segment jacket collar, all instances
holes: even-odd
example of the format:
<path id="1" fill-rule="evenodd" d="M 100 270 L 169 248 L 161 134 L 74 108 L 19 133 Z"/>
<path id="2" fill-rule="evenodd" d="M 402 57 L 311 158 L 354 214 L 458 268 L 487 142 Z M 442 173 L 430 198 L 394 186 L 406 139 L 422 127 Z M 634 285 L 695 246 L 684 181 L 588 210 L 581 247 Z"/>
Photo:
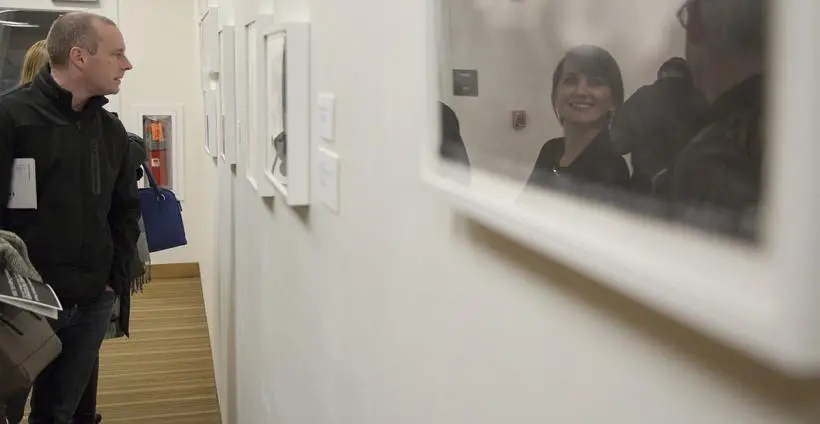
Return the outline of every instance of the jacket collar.
<path id="1" fill-rule="evenodd" d="M 70 113 L 77 113 L 72 108 L 72 101 L 73 97 L 71 93 L 59 85 L 52 77 L 50 65 L 46 65 L 35 77 L 31 85 L 38 89 L 64 111 Z M 108 99 L 103 96 L 94 96 L 89 99 L 84 109 L 81 113 L 83 115 L 99 111 L 104 105 L 108 103 Z"/>
<path id="2" fill-rule="evenodd" d="M 762 109 L 762 100 L 764 79 L 762 75 L 755 75 L 744 80 L 718 97 L 713 103 L 709 113 L 712 120 L 719 120 L 738 110 Z"/>
<path id="3" fill-rule="evenodd" d="M 586 160 L 604 155 L 605 156 L 614 152 L 614 148 L 610 136 L 608 129 L 602 129 L 572 163 L 566 168 L 570 168 L 583 164 Z M 566 146 L 566 142 L 564 137 L 554 139 L 549 143 L 553 145 L 553 150 L 551 153 L 552 161 L 556 167 L 564 154 Z"/>

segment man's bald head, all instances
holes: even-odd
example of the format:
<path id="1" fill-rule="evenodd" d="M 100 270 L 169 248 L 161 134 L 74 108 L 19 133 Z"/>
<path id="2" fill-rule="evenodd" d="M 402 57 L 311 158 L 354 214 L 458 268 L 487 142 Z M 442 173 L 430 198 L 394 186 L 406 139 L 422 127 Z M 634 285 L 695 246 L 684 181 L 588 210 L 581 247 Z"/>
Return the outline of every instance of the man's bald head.
<path id="1" fill-rule="evenodd" d="M 61 16 L 53 22 L 47 37 L 47 47 L 50 64 L 56 68 L 62 68 L 68 65 L 72 48 L 78 47 L 86 50 L 92 55 L 97 53 L 100 37 L 97 29 L 98 25 L 107 25 L 116 26 L 115 22 L 103 16 L 87 12 L 72 12 Z"/>

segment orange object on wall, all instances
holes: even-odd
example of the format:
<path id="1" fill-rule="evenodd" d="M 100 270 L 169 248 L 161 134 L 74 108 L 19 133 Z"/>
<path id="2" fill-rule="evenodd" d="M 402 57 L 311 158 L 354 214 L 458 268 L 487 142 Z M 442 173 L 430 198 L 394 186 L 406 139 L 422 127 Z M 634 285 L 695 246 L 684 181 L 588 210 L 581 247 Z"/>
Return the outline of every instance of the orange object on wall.
<path id="1" fill-rule="evenodd" d="M 166 152 L 165 150 L 152 150 L 150 153 L 150 169 L 156 181 L 158 186 L 167 187 L 168 185 L 168 168 Z"/>
<path id="2" fill-rule="evenodd" d="M 163 126 L 161 122 L 152 120 L 153 121 L 149 121 L 148 128 L 149 126 L 149 132 L 151 136 L 151 141 L 158 143 L 162 143 L 165 139 Z"/>

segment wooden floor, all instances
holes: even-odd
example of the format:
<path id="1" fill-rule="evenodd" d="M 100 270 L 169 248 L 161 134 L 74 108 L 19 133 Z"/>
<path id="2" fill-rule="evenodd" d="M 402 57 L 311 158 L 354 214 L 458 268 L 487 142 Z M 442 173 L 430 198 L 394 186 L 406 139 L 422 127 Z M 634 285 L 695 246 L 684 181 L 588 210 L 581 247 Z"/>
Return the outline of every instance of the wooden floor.
<path id="1" fill-rule="evenodd" d="M 135 296 L 132 305 L 131 339 L 105 340 L 102 347 L 97 409 L 103 414 L 103 424 L 220 424 L 208 330 L 200 282 L 197 278 L 176 280 L 155 280 L 147 285 L 144 292 Z"/>

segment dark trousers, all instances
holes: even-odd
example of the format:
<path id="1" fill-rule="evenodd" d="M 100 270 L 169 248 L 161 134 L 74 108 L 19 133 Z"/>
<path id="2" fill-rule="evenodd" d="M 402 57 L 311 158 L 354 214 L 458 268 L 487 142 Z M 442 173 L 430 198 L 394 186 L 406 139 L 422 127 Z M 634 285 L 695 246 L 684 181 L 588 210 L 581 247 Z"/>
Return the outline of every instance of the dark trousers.
<path id="1" fill-rule="evenodd" d="M 111 318 L 115 295 L 111 292 L 106 292 L 94 303 L 64 310 L 52 325 L 63 345 L 62 353 L 36 378 L 31 394 L 31 410 L 29 418 L 29 424 L 71 424 L 92 377 L 98 365 L 99 350 Z M 8 405 L 10 419 L 12 414 L 12 404 L 25 406 L 25 396 L 22 396 L 22 402 L 18 399 L 10 401 Z M 96 397 L 96 378 L 94 378 L 93 396 Z"/>
<path id="2" fill-rule="evenodd" d="M 96 413 L 97 387 L 99 368 L 99 357 L 95 362 L 94 368 L 86 386 L 74 415 L 72 424 L 96 424 Z"/>

